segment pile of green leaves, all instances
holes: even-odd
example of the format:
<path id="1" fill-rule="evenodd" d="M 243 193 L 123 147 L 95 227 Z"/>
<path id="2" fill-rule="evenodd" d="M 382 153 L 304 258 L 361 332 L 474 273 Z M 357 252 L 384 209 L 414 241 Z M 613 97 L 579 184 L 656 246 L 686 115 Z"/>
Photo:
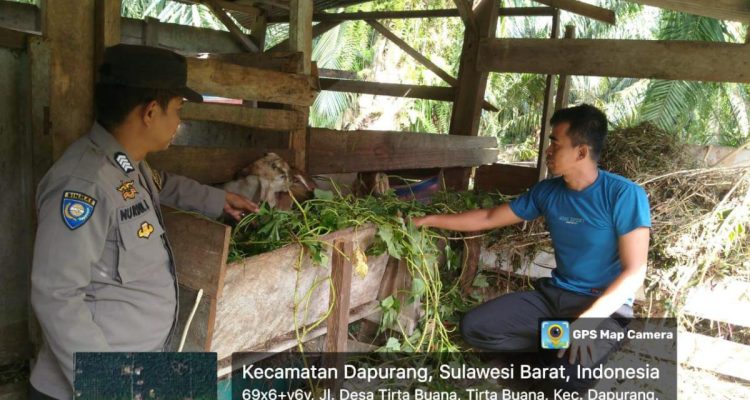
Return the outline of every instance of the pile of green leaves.
<path id="1" fill-rule="evenodd" d="M 459 259 L 447 244 L 443 233 L 433 230 L 416 228 L 411 222 L 411 217 L 442 213 L 451 213 L 480 208 L 488 208 L 508 200 L 501 195 L 482 193 L 452 193 L 444 192 L 437 194 L 431 204 L 400 200 L 392 193 L 383 196 L 358 198 L 316 189 L 314 198 L 299 204 L 290 211 L 271 209 L 262 204 L 260 211 L 244 218 L 233 231 L 229 262 L 274 250 L 289 244 L 300 244 L 317 265 L 327 265 L 327 244 L 319 237 L 338 230 L 372 224 L 377 225 L 376 241 L 365 251 L 370 257 L 387 252 L 392 257 L 405 261 L 413 278 L 411 292 L 405 297 L 408 303 L 420 300 L 425 310 L 418 331 L 400 338 L 391 337 L 386 347 L 390 350 L 411 351 L 456 351 L 457 347 L 450 338 L 450 329 L 445 325 L 455 325 L 454 312 L 462 308 L 455 274 L 459 269 Z M 397 316 L 402 306 L 396 297 L 392 296 L 382 300 L 383 326 L 399 331 Z M 447 262 L 440 266 L 438 261 L 442 252 L 446 254 Z"/>

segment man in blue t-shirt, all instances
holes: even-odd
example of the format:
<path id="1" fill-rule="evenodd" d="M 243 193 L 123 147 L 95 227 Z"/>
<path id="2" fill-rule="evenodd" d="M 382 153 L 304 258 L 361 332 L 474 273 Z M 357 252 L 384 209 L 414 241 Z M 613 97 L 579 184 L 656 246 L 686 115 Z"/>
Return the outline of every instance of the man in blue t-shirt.
<path id="1" fill-rule="evenodd" d="M 550 278 L 541 280 L 534 291 L 511 293 L 487 302 L 468 312 L 461 322 L 461 332 L 465 340 L 474 347 L 497 351 L 535 351 L 539 346 L 539 320 L 543 318 L 601 318 L 616 321 L 610 317 L 632 318 L 632 303 L 634 294 L 645 278 L 649 238 L 650 216 L 648 199 L 644 190 L 628 179 L 599 169 L 597 165 L 607 133 L 606 115 L 592 105 L 582 105 L 556 111 L 551 120 L 553 128 L 547 153 L 547 165 L 554 178 L 541 181 L 524 194 L 510 203 L 491 209 L 481 209 L 453 215 L 430 215 L 412 220 L 418 226 L 426 226 L 458 231 L 475 231 L 502 227 L 543 216 L 551 235 L 557 265 Z M 567 358 L 570 365 L 580 361 L 595 363 L 606 354 L 600 354 L 592 360 L 591 349 L 572 345 Z"/>

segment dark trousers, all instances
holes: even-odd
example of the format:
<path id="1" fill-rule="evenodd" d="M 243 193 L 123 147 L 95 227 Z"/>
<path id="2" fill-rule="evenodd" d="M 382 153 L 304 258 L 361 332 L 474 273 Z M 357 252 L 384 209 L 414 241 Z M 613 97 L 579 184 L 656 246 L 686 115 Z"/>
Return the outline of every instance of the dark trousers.
<path id="1" fill-rule="evenodd" d="M 575 293 L 553 286 L 548 279 L 540 279 L 536 283 L 534 291 L 511 293 L 489 301 L 469 311 L 463 318 L 460 325 L 461 334 L 466 342 L 479 349 L 499 352 L 536 353 L 533 359 L 535 363 L 547 367 L 563 366 L 571 377 L 571 383 L 564 388 L 575 390 L 584 390 L 595 385 L 597 381 L 588 381 L 576 380 L 576 367 L 568 362 L 567 354 L 561 358 L 557 358 L 557 350 L 540 350 L 540 319 L 557 319 L 573 321 L 595 301 L 595 297 Z M 599 329 L 606 329 L 612 331 L 624 331 L 628 321 L 632 316 L 632 307 L 623 305 L 618 311 L 599 325 Z M 600 364 L 617 348 L 618 342 L 614 340 L 597 340 L 595 344 L 597 357 L 594 364 Z"/>
<path id="2" fill-rule="evenodd" d="M 33 385 L 29 384 L 29 399 L 32 400 L 58 400 L 53 397 L 52 397 L 40 392 L 36 389 L 35 389 Z"/>

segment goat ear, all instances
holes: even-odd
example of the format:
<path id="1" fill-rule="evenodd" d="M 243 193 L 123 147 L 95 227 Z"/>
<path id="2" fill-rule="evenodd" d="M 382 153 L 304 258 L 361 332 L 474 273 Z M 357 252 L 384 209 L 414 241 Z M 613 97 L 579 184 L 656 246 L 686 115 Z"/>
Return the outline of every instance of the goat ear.
<path id="1" fill-rule="evenodd" d="M 236 175 L 237 175 L 237 178 L 243 178 L 249 175 L 251 175 L 251 167 L 249 166 L 247 166 L 238 171 Z"/>

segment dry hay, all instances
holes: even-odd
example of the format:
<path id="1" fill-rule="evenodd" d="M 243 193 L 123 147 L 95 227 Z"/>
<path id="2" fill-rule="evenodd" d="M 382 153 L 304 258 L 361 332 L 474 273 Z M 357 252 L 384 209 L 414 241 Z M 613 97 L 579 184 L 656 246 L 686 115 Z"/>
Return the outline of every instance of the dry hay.
<path id="1" fill-rule="evenodd" d="M 700 165 L 687 146 L 679 143 L 677 136 L 646 125 L 611 132 L 606 151 L 602 156 L 602 167 L 627 177 L 645 188 L 651 205 L 652 230 L 649 260 L 649 294 L 663 306 L 651 311 L 666 316 L 679 315 L 680 305 L 688 288 L 725 276 L 747 277 L 750 266 L 746 261 L 746 254 L 750 249 L 750 241 L 745 233 L 750 224 L 750 176 L 747 168 L 713 168 Z"/>

